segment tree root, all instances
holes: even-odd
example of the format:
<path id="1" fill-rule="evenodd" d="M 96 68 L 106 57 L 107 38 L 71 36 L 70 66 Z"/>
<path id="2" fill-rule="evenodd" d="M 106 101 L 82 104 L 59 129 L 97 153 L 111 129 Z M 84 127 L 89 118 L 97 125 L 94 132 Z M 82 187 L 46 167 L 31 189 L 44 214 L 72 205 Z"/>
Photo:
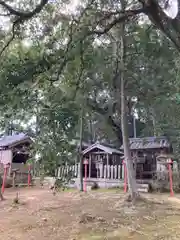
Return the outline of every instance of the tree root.
<path id="1" fill-rule="evenodd" d="M 131 194 L 129 194 L 125 200 L 125 201 L 130 203 L 135 204 L 140 201 L 142 201 L 142 195 L 141 197 L 138 191 L 137 193 L 133 193 L 133 195 Z"/>

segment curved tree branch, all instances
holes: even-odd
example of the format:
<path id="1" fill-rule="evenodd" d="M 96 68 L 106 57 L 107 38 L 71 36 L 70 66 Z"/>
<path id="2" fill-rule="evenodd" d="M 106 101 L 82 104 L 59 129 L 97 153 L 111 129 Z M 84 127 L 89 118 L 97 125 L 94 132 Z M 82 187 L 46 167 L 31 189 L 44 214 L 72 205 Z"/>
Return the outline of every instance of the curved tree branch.
<path id="1" fill-rule="evenodd" d="M 144 7 L 142 8 L 129 10 L 125 11 L 121 11 L 113 13 L 106 14 L 103 18 L 99 20 L 99 24 L 100 24 L 105 20 L 106 20 L 110 17 L 114 15 L 118 16 L 116 17 L 104 27 L 103 28 L 102 30 L 93 30 L 92 33 L 94 33 L 98 35 L 106 34 L 107 33 L 115 26 L 119 23 L 126 21 L 135 16 L 140 14 L 141 13 L 146 13 L 147 10 L 146 7 Z"/>
<path id="2" fill-rule="evenodd" d="M 4 46 L 1 50 L 0 52 L 0 56 L 1 56 L 3 52 L 4 52 L 7 47 L 8 49 L 8 47 L 14 39 L 15 37 L 15 28 L 17 23 L 15 22 L 14 21 L 12 28 L 12 35 Z"/>
<path id="3" fill-rule="evenodd" d="M 98 103 L 95 101 L 89 99 L 87 102 L 87 106 L 93 111 L 101 115 L 105 118 L 105 120 L 110 127 L 111 127 L 120 143 L 121 145 L 122 143 L 122 133 L 120 124 L 117 123 L 114 119 L 112 115 L 108 113 L 108 109 L 106 109 L 99 107 Z"/>
<path id="4" fill-rule="evenodd" d="M 26 21 L 30 19 L 40 12 L 43 8 L 48 2 L 48 0 L 41 0 L 40 4 L 38 4 L 34 10 L 28 12 L 19 10 L 16 9 L 7 4 L 5 1 L 0 0 L 0 6 L 2 6 L 7 12 L 7 14 L 1 14 L 1 16 L 11 16 L 11 15 L 15 16 L 15 21 L 13 22 L 12 29 L 12 36 L 10 38 L 1 50 L 0 53 L 0 57 L 6 49 L 11 43 L 14 39 L 16 34 L 15 29 L 17 25 Z"/>
<path id="5" fill-rule="evenodd" d="M 147 10 L 145 14 L 146 14 L 154 25 L 166 35 L 175 46 L 180 53 L 180 11 L 176 19 L 171 19 L 167 16 L 166 15 L 161 8 L 158 3 L 158 0 L 139 0 L 139 1 Z M 178 0 L 179 2 L 179 7 L 180 5 L 180 0 Z"/>
<path id="6" fill-rule="evenodd" d="M 2 6 L 8 13 L 8 14 L 16 16 L 22 20 L 20 21 L 24 21 L 30 19 L 37 14 L 40 13 L 40 12 L 43 8 L 48 2 L 48 0 L 41 0 L 40 4 L 38 4 L 34 10 L 28 12 L 19 10 L 14 8 L 9 5 L 4 1 L 0 0 L 0 6 Z"/>

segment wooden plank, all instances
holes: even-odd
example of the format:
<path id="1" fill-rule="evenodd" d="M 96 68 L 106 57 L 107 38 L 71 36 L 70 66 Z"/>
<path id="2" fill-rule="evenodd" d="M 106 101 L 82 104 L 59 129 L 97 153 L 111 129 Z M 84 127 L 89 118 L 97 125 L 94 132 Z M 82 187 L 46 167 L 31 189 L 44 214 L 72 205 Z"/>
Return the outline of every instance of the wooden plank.
<path id="1" fill-rule="evenodd" d="M 103 176 L 103 164 L 100 164 L 99 168 L 100 166 L 100 178 L 104 177 Z"/>
<path id="2" fill-rule="evenodd" d="M 110 176 L 112 180 L 114 177 L 114 166 L 112 166 L 114 165 L 110 166 L 111 176 Z"/>
<path id="3" fill-rule="evenodd" d="M 75 168 L 76 164 L 74 164 L 72 169 L 73 173 L 73 177 L 75 177 Z"/>
<path id="4" fill-rule="evenodd" d="M 106 180 L 107 176 L 107 165 L 105 165 L 104 168 L 104 177 Z"/>
<path id="5" fill-rule="evenodd" d="M 149 186 L 149 184 L 137 184 L 137 187 L 142 188 L 148 188 Z"/>
<path id="6" fill-rule="evenodd" d="M 118 165 L 118 179 L 122 179 L 121 174 L 121 165 Z"/>
<path id="7" fill-rule="evenodd" d="M 78 162 L 77 167 L 77 177 L 81 176 L 80 175 L 80 164 Z"/>
<path id="8" fill-rule="evenodd" d="M 73 178 L 75 175 L 75 165 L 73 165 L 72 168 L 73 174 Z"/>
<path id="9" fill-rule="evenodd" d="M 110 178 L 110 165 L 107 165 L 107 178 Z"/>
<path id="10" fill-rule="evenodd" d="M 57 172 L 57 178 L 61 177 L 60 176 L 60 167 L 58 167 Z"/>
<path id="11" fill-rule="evenodd" d="M 72 165 L 70 165 L 69 168 L 69 172 L 71 175 L 72 177 Z"/>
<path id="12" fill-rule="evenodd" d="M 114 167 L 114 178 L 117 179 L 118 178 L 117 176 L 117 172 L 118 168 L 117 170 L 118 166 L 116 164 Z"/>
<path id="13" fill-rule="evenodd" d="M 178 164 L 175 160 L 173 163 L 173 170 L 174 172 L 178 172 Z"/>
<path id="14" fill-rule="evenodd" d="M 109 154 L 107 154 L 107 166 L 109 166 Z"/>
<path id="15" fill-rule="evenodd" d="M 145 192 L 146 193 L 150 191 L 146 188 L 138 188 L 138 192 Z"/>
<path id="16" fill-rule="evenodd" d="M 124 165 L 123 164 L 119 166 L 121 166 L 121 179 L 124 179 Z"/>

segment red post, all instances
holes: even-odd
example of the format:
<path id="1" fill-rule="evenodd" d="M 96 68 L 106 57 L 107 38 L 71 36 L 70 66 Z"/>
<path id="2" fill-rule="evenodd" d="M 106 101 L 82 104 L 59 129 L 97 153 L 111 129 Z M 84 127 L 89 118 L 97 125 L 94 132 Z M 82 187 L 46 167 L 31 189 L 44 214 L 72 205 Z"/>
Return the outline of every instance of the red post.
<path id="1" fill-rule="evenodd" d="M 29 163 L 28 168 L 28 188 L 30 186 L 31 180 L 31 173 L 30 175 L 31 169 L 31 165 Z"/>
<path id="2" fill-rule="evenodd" d="M 173 197 L 174 196 L 173 185 L 172 173 L 172 169 L 171 164 L 172 164 L 172 160 L 170 159 L 168 162 L 169 177 L 170 185 L 170 195 Z"/>
<path id="3" fill-rule="evenodd" d="M 84 192 L 87 192 L 87 170 L 88 160 L 84 160 L 85 169 L 85 173 L 84 184 Z"/>
<path id="4" fill-rule="evenodd" d="M 127 190 L 127 170 L 125 161 L 123 161 L 124 169 L 124 191 L 126 194 Z"/>
<path id="5" fill-rule="evenodd" d="M 5 183 L 7 175 L 8 169 L 8 165 L 4 165 L 4 173 L 3 177 L 2 190 L 1 188 L 2 193 L 4 193 L 5 185 Z"/>

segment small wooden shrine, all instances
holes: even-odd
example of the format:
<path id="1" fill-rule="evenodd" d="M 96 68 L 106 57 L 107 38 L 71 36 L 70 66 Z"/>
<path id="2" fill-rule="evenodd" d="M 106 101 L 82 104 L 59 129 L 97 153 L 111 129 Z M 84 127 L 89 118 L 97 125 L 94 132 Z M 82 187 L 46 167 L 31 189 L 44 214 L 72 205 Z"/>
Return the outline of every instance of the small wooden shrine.
<path id="1" fill-rule="evenodd" d="M 151 179 L 155 176 L 160 164 L 158 158 L 158 156 L 162 155 L 166 155 L 166 158 L 170 157 L 172 152 L 172 147 L 169 141 L 166 137 L 146 137 L 144 138 L 130 138 L 130 146 L 131 154 L 135 168 L 136 168 L 136 178 L 139 179 Z M 121 146 L 121 150 L 123 150 L 123 146 Z"/>
<path id="2" fill-rule="evenodd" d="M 11 136 L 5 136 L 1 138 L 0 139 L 0 174 L 2 174 L 4 170 L 4 164 L 9 163 L 9 169 L 8 176 L 10 177 L 15 170 L 18 173 L 20 173 L 16 175 L 22 178 L 24 177 L 27 178 L 28 171 L 28 167 L 26 163 L 29 158 L 31 145 L 33 141 L 30 137 L 23 133 L 19 133 L 21 134 L 15 134 Z"/>
<path id="3" fill-rule="evenodd" d="M 103 145 L 99 143 L 95 143 L 84 150 L 82 154 L 83 154 L 83 158 L 88 160 L 88 174 L 89 178 L 96 178 L 98 175 L 97 169 L 100 169 L 100 166 L 103 166 L 108 165 L 106 166 L 113 165 L 120 165 L 122 162 L 121 156 L 123 155 L 123 152 L 115 148 L 105 145 Z"/>

